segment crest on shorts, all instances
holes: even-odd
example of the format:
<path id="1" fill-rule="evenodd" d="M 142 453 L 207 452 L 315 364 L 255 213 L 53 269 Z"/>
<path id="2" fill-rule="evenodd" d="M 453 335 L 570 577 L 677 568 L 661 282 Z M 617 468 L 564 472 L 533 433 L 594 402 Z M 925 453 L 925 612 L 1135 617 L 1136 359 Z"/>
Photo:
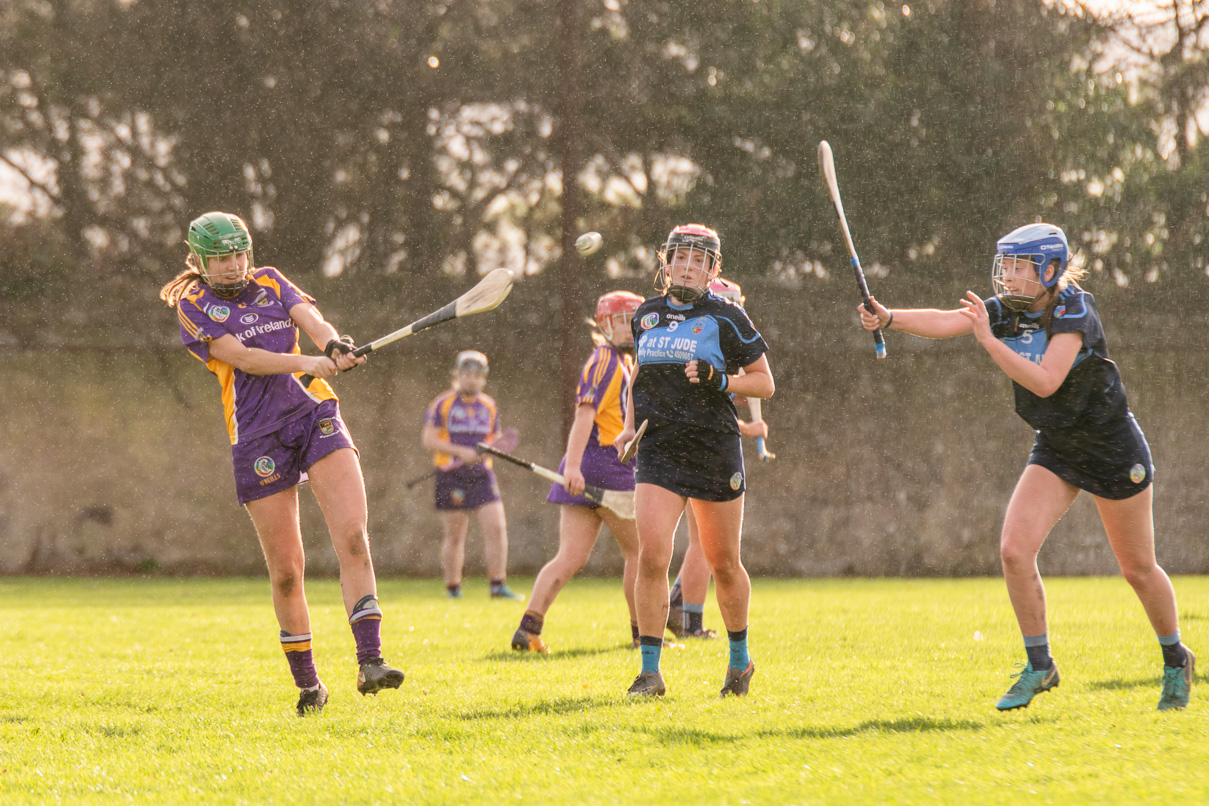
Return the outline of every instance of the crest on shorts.
<path id="1" fill-rule="evenodd" d="M 332 419 L 330 418 L 324 418 L 317 423 L 320 433 L 324 436 L 329 436 L 336 432 L 336 428 Z"/>
<path id="2" fill-rule="evenodd" d="M 730 479 L 730 485 L 733 490 L 739 490 L 743 483 L 743 474 L 740 472 L 736 472 Z"/>
<path id="3" fill-rule="evenodd" d="M 642 328 L 648 330 L 655 327 L 659 321 L 659 314 L 655 312 L 651 312 L 646 315 L 639 321 Z"/>
<path id="4" fill-rule="evenodd" d="M 273 474 L 275 470 L 275 462 L 270 456 L 262 456 L 255 460 L 253 467 L 254 471 L 262 478 L 266 478 Z"/>
<path id="5" fill-rule="evenodd" d="M 465 500 L 466 494 L 464 490 L 460 489 L 453 489 L 450 494 L 451 499 L 456 506 L 461 506 Z"/>
<path id="6" fill-rule="evenodd" d="M 1147 475 L 1147 470 L 1140 462 L 1132 466 L 1129 474 L 1130 480 L 1136 484 L 1145 480 Z"/>
<path id="7" fill-rule="evenodd" d="M 211 319 L 220 323 L 224 322 L 230 317 L 230 308 L 226 306 L 211 306 L 207 312 Z"/>

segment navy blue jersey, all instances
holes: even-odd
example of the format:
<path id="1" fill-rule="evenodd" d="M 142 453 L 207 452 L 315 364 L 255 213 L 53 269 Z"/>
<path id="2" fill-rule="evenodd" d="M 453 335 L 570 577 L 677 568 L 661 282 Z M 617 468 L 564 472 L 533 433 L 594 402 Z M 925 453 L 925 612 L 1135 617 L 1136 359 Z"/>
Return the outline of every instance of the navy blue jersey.
<path id="1" fill-rule="evenodd" d="M 1034 429 L 1069 427 L 1086 423 L 1105 423 L 1128 414 L 1126 394 L 1117 366 L 1109 359 L 1104 332 L 1091 294 L 1073 285 L 1060 292 L 1047 335 L 1040 322 L 1041 313 L 1024 313 L 1009 311 L 996 297 L 986 300 L 992 334 L 1020 355 L 1040 364 L 1052 335 L 1076 332 L 1082 334 L 1082 346 L 1065 380 L 1055 393 L 1047 398 L 1041 398 L 1013 381 L 1016 412 Z"/>
<path id="2" fill-rule="evenodd" d="M 638 368 L 633 388 L 635 423 L 649 418 L 653 427 L 660 420 L 682 423 L 709 430 L 738 434 L 737 414 L 729 393 L 690 383 L 685 374 L 685 365 L 695 359 L 733 376 L 767 352 L 767 345 L 741 308 L 712 294 L 708 293 L 692 305 L 676 305 L 663 296 L 647 299 L 634 314 L 632 321 Z"/>

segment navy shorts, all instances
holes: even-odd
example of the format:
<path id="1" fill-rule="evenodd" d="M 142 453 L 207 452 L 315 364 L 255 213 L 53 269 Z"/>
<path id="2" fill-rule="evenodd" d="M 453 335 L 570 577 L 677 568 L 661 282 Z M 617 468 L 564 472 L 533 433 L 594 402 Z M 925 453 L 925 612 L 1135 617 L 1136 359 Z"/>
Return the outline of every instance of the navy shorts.
<path id="1" fill-rule="evenodd" d="M 276 431 L 231 447 L 238 501 L 241 506 L 251 501 L 270 496 L 307 480 L 306 472 L 314 463 L 340 448 L 357 448 L 340 416 L 336 400 L 321 401 L 310 413 L 290 421 Z"/>
<path id="2" fill-rule="evenodd" d="M 1115 500 L 1127 499 L 1146 489 L 1152 483 L 1154 471 L 1150 450 L 1145 437 L 1131 412 L 1104 424 L 1093 423 L 1067 428 L 1051 428 L 1038 431 L 1029 462 L 1046 468 L 1065 481 L 1098 497 Z"/>
<path id="3" fill-rule="evenodd" d="M 474 510 L 486 504 L 501 499 L 494 471 L 480 463 L 473 465 L 459 467 L 446 472 L 438 472 L 434 485 L 435 505 L 438 511 Z"/>
<path id="4" fill-rule="evenodd" d="M 652 421 L 639 446 L 635 482 L 653 484 L 688 498 L 718 502 L 734 500 L 745 493 L 745 475 L 740 434 L 716 431 L 674 422 L 664 422 L 657 425 Z"/>

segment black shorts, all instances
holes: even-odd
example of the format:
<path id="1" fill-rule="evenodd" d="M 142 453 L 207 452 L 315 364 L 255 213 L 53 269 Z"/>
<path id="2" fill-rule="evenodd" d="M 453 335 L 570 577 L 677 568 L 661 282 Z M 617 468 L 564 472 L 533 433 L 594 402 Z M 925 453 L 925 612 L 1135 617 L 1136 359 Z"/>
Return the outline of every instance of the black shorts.
<path id="1" fill-rule="evenodd" d="M 1028 463 L 1045 467 L 1065 481 L 1098 497 L 1115 500 L 1127 499 L 1146 489 L 1152 483 L 1154 471 L 1150 450 L 1144 435 L 1132 414 L 1128 413 L 1105 424 L 1088 424 L 1066 428 L 1053 428 L 1036 431 L 1036 440 Z"/>
<path id="2" fill-rule="evenodd" d="M 744 494 L 745 476 L 740 435 L 710 430 L 675 422 L 652 422 L 639 445 L 635 483 L 650 483 L 689 498 L 719 502 L 733 500 Z"/>

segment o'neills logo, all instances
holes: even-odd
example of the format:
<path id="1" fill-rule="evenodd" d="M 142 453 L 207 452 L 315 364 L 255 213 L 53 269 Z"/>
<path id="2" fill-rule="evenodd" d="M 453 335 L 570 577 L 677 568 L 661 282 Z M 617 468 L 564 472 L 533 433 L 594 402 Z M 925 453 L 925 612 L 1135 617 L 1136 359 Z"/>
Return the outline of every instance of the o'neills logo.
<path id="1" fill-rule="evenodd" d="M 643 329 L 648 330 L 655 327 L 659 321 L 659 314 L 654 312 L 646 314 L 640 321 L 640 324 Z"/>
<path id="2" fill-rule="evenodd" d="M 224 322 L 230 317 L 230 309 L 225 306 L 211 306 L 207 312 L 211 319 L 219 323 Z"/>
<path id="3" fill-rule="evenodd" d="M 255 460 L 253 467 L 254 471 L 262 478 L 266 478 L 273 474 L 275 470 L 275 462 L 270 456 L 262 456 Z"/>

